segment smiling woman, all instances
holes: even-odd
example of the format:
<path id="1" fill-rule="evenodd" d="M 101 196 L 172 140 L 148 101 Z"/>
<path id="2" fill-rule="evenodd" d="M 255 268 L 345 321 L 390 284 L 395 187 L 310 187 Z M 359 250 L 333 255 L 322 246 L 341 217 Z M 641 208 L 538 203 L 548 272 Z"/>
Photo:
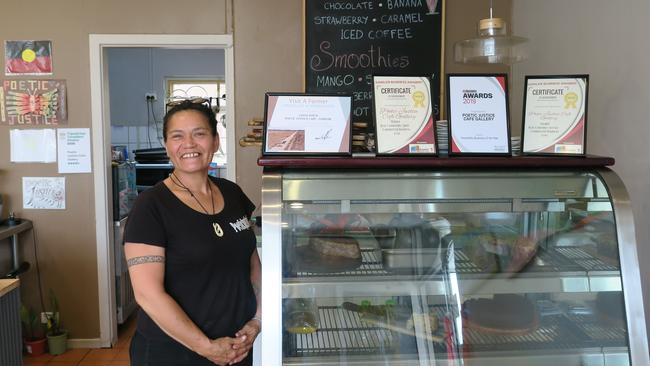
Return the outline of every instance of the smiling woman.
<path id="1" fill-rule="evenodd" d="M 184 101 L 168 111 L 163 121 L 163 134 L 165 149 L 175 169 L 170 176 L 139 196 L 128 219 L 125 230 L 125 252 L 137 303 L 141 306 L 136 333 L 130 349 L 132 365 L 162 365 L 172 359 L 176 365 L 252 364 L 251 347 L 261 328 L 260 260 L 256 250 L 256 239 L 248 221 L 255 207 L 238 186 L 228 180 L 208 177 L 208 167 L 219 144 L 214 112 L 206 105 Z"/>

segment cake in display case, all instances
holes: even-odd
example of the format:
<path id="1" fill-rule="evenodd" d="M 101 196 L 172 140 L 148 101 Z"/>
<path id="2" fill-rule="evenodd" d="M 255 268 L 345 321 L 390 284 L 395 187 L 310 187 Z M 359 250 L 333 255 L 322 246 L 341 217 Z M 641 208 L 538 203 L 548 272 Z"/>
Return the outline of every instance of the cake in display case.
<path id="1" fill-rule="evenodd" d="M 265 331 L 261 334 L 265 365 L 307 365 L 645 365 L 649 361 L 633 224 L 626 193 L 617 175 L 606 167 L 583 168 L 501 169 L 488 166 L 462 170 L 441 168 L 391 169 L 368 167 L 343 170 L 266 166 L 263 181 L 263 279 Z"/>

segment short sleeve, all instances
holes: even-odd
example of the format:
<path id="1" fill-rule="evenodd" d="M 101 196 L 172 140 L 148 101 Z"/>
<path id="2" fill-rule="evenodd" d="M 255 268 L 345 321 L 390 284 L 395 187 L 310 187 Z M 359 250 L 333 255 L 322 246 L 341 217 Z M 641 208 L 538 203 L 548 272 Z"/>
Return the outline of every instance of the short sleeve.
<path id="1" fill-rule="evenodd" d="M 127 219 L 124 234 L 124 242 L 149 244 L 151 245 L 165 247 L 167 242 L 163 222 L 159 210 L 152 192 L 144 192 L 138 198 Z"/>
<path id="2" fill-rule="evenodd" d="M 251 201 L 239 186 L 237 186 L 238 190 L 240 193 L 242 207 L 243 207 L 247 217 L 250 221 L 253 212 L 256 208 L 255 204 Z"/>

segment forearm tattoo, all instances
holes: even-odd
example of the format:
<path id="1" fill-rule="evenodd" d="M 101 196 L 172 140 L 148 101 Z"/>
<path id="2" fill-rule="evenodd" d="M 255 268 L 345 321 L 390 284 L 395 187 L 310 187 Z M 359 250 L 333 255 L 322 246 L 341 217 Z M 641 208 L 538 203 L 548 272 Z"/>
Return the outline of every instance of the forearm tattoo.
<path id="1" fill-rule="evenodd" d="M 134 257 L 127 260 L 127 264 L 129 268 L 130 267 L 136 265 L 147 263 L 164 262 L 165 256 L 149 255 L 148 256 L 144 256 Z"/>
<path id="2" fill-rule="evenodd" d="M 254 283 L 252 285 L 255 296 L 259 298 L 261 291 L 261 289 L 259 285 Z"/>

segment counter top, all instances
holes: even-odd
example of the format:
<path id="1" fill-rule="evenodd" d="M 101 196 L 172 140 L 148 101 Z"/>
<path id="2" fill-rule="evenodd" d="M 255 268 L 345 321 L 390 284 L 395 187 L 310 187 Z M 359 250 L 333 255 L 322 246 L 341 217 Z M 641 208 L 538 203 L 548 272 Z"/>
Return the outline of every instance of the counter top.
<path id="1" fill-rule="evenodd" d="M 321 169 L 329 168 L 333 169 L 386 168 L 394 169 L 401 168 L 435 168 L 440 169 L 477 168 L 596 168 L 615 165 L 615 158 L 589 155 L 584 157 L 533 156 L 490 157 L 479 156 L 427 157 L 414 156 L 404 157 L 391 157 L 387 156 L 375 157 L 292 157 L 283 156 L 261 157 L 257 160 L 259 166 L 272 169 L 293 168 L 308 169 L 312 168 Z"/>
<path id="2" fill-rule="evenodd" d="M 6 294 L 12 290 L 18 287 L 20 281 L 17 279 L 0 279 L 0 297 L 4 296 Z"/>
<path id="3" fill-rule="evenodd" d="M 0 240 L 2 240 L 32 228 L 32 221 L 25 219 L 19 219 L 21 220 L 20 224 L 12 226 L 7 225 L 3 223 L 0 226 Z"/>

